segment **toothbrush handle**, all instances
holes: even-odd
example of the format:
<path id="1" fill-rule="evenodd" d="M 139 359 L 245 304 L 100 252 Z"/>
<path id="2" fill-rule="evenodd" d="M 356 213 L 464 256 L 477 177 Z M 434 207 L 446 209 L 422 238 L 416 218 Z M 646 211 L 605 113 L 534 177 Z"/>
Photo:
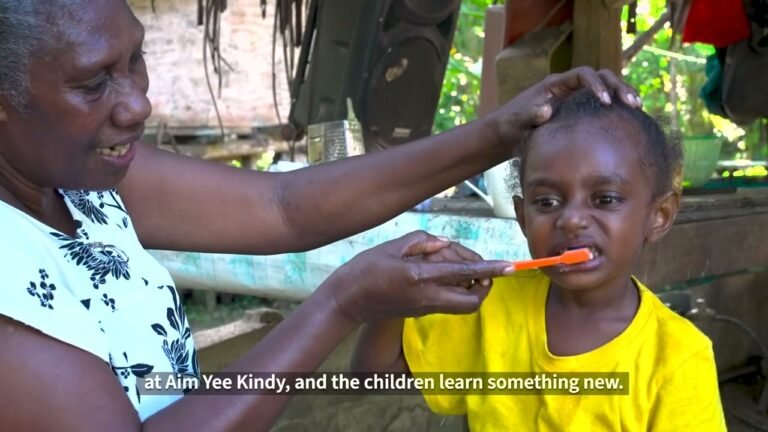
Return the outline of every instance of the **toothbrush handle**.
<path id="1" fill-rule="evenodd" d="M 559 257 L 550 257 L 546 258 L 542 258 L 519 262 L 514 264 L 515 271 L 527 270 L 541 267 L 554 265 L 559 262 Z"/>

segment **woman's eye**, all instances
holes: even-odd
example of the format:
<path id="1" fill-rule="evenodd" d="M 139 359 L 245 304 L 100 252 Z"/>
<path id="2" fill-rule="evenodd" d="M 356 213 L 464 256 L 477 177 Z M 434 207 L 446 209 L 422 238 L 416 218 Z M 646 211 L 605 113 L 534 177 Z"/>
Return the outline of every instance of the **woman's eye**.
<path id="1" fill-rule="evenodd" d="M 108 82 L 108 78 L 106 74 L 99 77 L 84 84 L 81 88 L 83 92 L 90 96 L 96 96 L 102 94 L 106 88 Z"/>
<path id="2" fill-rule="evenodd" d="M 133 66 L 137 65 L 143 58 L 146 53 L 143 49 L 133 54 L 130 59 L 130 64 Z"/>

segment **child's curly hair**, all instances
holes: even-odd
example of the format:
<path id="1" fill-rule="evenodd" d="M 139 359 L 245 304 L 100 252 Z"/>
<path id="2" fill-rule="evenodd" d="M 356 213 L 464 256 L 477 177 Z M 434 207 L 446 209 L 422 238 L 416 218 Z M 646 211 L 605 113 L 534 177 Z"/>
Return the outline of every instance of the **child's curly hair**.
<path id="1" fill-rule="evenodd" d="M 612 95 L 612 105 L 605 105 L 588 89 L 581 89 L 572 94 L 555 107 L 551 118 L 545 125 L 567 122 L 581 121 L 592 118 L 599 119 L 615 116 L 623 120 L 622 125 L 634 125 L 637 132 L 643 136 L 644 150 L 641 154 L 642 162 L 655 174 L 654 197 L 658 196 L 669 191 L 678 189 L 679 185 L 673 183 L 679 178 L 683 155 L 679 138 L 670 133 L 666 133 L 659 122 L 640 109 L 630 107 L 623 103 L 619 97 Z M 530 136 L 515 149 L 515 157 L 519 159 L 519 178 L 521 186 L 524 174 L 525 160 L 529 148 Z"/>

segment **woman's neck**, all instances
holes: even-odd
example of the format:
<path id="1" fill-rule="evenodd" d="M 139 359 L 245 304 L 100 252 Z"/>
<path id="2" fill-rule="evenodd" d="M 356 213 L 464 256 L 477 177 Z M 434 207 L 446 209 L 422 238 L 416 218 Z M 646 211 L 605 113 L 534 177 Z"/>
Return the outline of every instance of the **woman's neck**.
<path id="1" fill-rule="evenodd" d="M 43 223 L 66 234 L 74 235 L 76 228 L 71 215 L 63 199 L 57 190 L 53 188 L 40 187 L 25 179 L 0 155 L 0 200 L 16 208 Z"/>

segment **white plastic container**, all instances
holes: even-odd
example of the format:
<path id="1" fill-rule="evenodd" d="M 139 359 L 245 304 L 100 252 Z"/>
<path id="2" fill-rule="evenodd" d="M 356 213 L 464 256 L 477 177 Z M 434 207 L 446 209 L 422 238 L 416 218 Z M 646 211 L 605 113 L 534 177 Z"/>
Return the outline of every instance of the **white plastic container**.
<path id="1" fill-rule="evenodd" d="M 518 159 L 513 159 L 502 163 L 490 169 L 484 173 L 484 178 L 489 197 L 492 202 L 493 211 L 496 217 L 516 219 L 513 201 L 513 195 L 522 195 L 520 187 L 517 169 L 518 163 Z"/>

